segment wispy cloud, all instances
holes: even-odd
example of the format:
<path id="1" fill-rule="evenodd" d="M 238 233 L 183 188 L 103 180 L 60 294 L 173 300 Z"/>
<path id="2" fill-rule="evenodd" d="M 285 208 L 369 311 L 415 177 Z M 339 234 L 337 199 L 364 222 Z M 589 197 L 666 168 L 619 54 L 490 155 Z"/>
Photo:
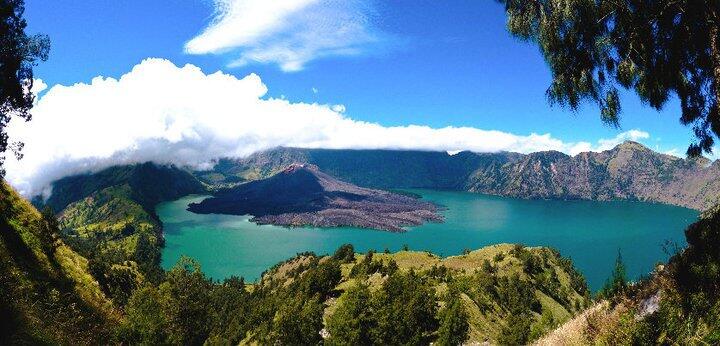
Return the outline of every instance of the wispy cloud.
<path id="1" fill-rule="evenodd" d="M 361 54 L 369 45 L 378 42 L 381 35 L 373 27 L 371 22 L 372 4 L 366 0 L 215 0 L 216 15 L 209 26 L 197 36 L 186 43 L 185 49 L 188 54 L 237 54 L 236 58 L 228 66 L 240 66 L 253 63 L 272 63 L 289 72 L 301 70 L 309 62 L 320 57 Z"/>
<path id="2" fill-rule="evenodd" d="M 636 129 L 630 130 L 619 134 L 613 138 L 609 139 L 603 139 L 599 140 L 599 147 L 596 149 L 602 150 L 606 150 L 610 149 L 623 142 L 628 141 L 639 141 L 651 138 L 650 137 L 650 133 L 644 131 Z"/>
<path id="3" fill-rule="evenodd" d="M 663 152 L 664 154 L 673 156 L 681 158 L 683 157 L 679 149 L 675 148 L 673 148 Z"/>
<path id="4" fill-rule="evenodd" d="M 612 138 L 600 138 L 595 145 L 589 142 L 578 142 L 571 145 L 567 151 L 570 155 L 575 155 L 582 152 L 595 151 L 602 151 L 611 149 L 621 143 L 628 141 L 634 141 L 639 142 L 650 138 L 650 133 L 637 129 L 632 129 L 618 134 Z"/>
<path id="5" fill-rule="evenodd" d="M 628 131 L 612 139 L 603 139 L 594 144 L 587 142 L 564 142 L 548 134 L 519 135 L 500 131 L 465 127 L 433 128 L 421 125 L 391 126 L 355 120 L 348 116 L 344 106 L 297 102 L 266 97 L 268 89 L 257 75 L 251 74 L 241 79 L 221 72 L 206 74 L 193 64 L 179 67 L 166 60 L 149 58 L 118 79 L 97 77 L 89 84 L 80 83 L 70 86 L 56 85 L 46 90 L 33 110 L 33 122 L 13 120 L 8 128 L 12 137 L 26 142 L 25 158 L 19 162 L 12 159 L 7 162 L 8 180 L 25 195 L 36 195 L 51 182 L 66 175 L 99 170 L 108 166 L 149 161 L 207 168 L 214 159 L 222 157 L 243 157 L 258 151 L 280 146 L 313 148 L 388 149 L 410 149 L 448 151 L 470 150 L 478 152 L 512 151 L 525 153 L 546 150 L 557 150 L 572 154 L 582 151 L 604 149 L 625 139 L 641 139 L 650 137 L 647 133 L 637 130 Z"/>

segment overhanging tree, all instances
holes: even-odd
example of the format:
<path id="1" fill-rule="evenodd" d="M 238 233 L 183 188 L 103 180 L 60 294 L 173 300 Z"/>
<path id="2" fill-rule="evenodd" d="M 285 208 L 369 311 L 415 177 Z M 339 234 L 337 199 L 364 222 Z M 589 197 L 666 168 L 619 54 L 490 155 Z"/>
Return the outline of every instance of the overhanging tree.
<path id="1" fill-rule="evenodd" d="M 621 109 L 618 87 L 634 90 L 643 102 L 660 111 L 673 94 L 677 96 L 681 106 L 680 123 L 692 127 L 696 138 L 688 149 L 688 155 L 695 156 L 711 152 L 715 140 L 720 134 L 720 17 L 720 0 L 499 0 L 506 8 L 508 29 L 515 36 L 537 44 L 552 72 L 552 81 L 547 91 L 548 101 L 577 110 L 583 100 L 593 101 L 599 106 L 602 121 L 617 128 Z"/>
<path id="2" fill-rule="evenodd" d="M 23 144 L 19 142 L 10 142 L 6 128 L 12 117 L 19 117 L 29 121 L 31 117 L 30 110 L 33 106 L 34 96 L 31 92 L 33 84 L 33 68 L 38 62 L 47 60 L 49 52 L 50 42 L 48 37 L 44 35 L 38 35 L 28 36 L 25 32 L 27 24 L 23 16 L 25 7 L 24 0 L 0 0 L 0 178 L 4 175 L 5 152 L 9 149 L 15 154 L 18 159 L 22 157 L 21 152 Z"/>

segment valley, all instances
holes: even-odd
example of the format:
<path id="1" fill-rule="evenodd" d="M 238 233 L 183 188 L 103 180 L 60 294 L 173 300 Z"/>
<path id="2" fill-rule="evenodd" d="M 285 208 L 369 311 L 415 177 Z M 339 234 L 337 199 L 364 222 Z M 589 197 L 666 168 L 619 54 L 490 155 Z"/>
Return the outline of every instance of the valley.
<path id="1" fill-rule="evenodd" d="M 106 343 L 110 341 L 126 344 L 199 344 L 205 342 L 229 344 L 316 344 L 322 342 L 352 343 L 364 340 L 377 344 L 396 344 L 411 338 L 422 344 L 437 340 L 468 340 L 472 342 L 510 342 L 537 338 L 578 313 L 590 303 L 589 292 L 583 277 L 568 259 L 549 248 L 501 244 L 446 258 L 420 251 L 374 252 L 356 253 L 352 244 L 341 245 L 328 256 L 305 251 L 268 267 L 254 283 L 248 284 L 241 278 L 232 276 L 223 280 L 213 280 L 205 275 L 198 262 L 184 256 L 159 277 L 145 276 L 138 269 L 146 258 L 111 263 L 118 260 L 95 253 L 79 254 L 66 244 L 51 214 L 41 214 L 3 183 L 0 187 L 0 262 L 0 344 Z M 352 328 L 359 323 L 359 337 Z M 358 319 L 370 319 L 367 324 Z"/>
<path id="2" fill-rule="evenodd" d="M 474 345 L 720 345 L 720 20 L 720 1 L 522 1 L 328 1 L 284 0 L 94 1 L 0 0 L 0 346 L 31 345 L 449 346 Z"/>
<path id="3" fill-rule="evenodd" d="M 282 261 L 300 252 L 330 253 L 343 244 L 352 243 L 362 253 L 377 251 L 393 253 L 407 249 L 432 256 L 434 262 L 499 243 L 520 243 L 532 246 L 551 246 L 572 259 L 589 288 L 586 294 L 600 289 L 611 271 L 613 259 L 620 248 L 626 261 L 629 278 L 637 278 L 651 271 L 654 264 L 667 259 L 663 243 L 683 247 L 682 229 L 696 219 L 698 212 L 679 205 L 701 210 L 715 191 L 716 165 L 703 160 L 691 161 L 656 153 L 629 141 L 607 152 L 582 154 L 573 157 L 551 152 L 526 155 L 507 153 L 486 154 L 409 151 L 364 151 L 277 149 L 240 160 L 219 160 L 212 171 L 192 171 L 185 168 L 148 163 L 113 167 L 98 172 L 63 178 L 53 184 L 53 194 L 46 200 L 34 198 L 35 206 L 55 209 L 59 218 L 58 237 L 87 262 L 84 272 L 97 280 L 96 285 L 114 306 L 134 307 L 143 296 L 160 294 L 153 287 L 181 284 L 166 282 L 177 275 L 204 275 L 202 280 L 226 282 L 207 288 L 245 296 L 233 280 L 239 275 L 258 283 Z M 274 212 L 311 201 L 328 201 L 323 207 L 337 203 L 327 186 L 368 197 L 389 195 L 391 203 L 439 213 L 445 222 L 382 224 L 384 215 L 376 209 L 367 214 L 375 218 L 372 225 L 343 222 L 329 224 L 306 222 L 277 224 L 299 226 L 294 228 L 270 225 L 258 218 L 260 211 L 237 209 L 228 214 L 257 213 L 255 220 L 246 215 L 196 214 L 187 210 L 190 204 L 216 200 L 236 209 L 240 205 L 223 193 L 242 192 L 241 197 L 271 195 L 270 204 L 251 204 Z M 522 310 L 523 325 L 537 325 L 533 339 L 581 310 L 585 302 L 571 303 L 562 314 L 554 307 L 552 319 L 536 308 L 506 306 L 480 317 L 469 302 L 463 304 L 474 317 L 494 321 L 470 323 L 474 340 L 498 340 L 514 333 L 508 327 L 520 323 L 506 311 Z M 275 301 L 288 293 L 299 305 L 291 309 L 332 307 L 336 298 L 354 290 L 342 285 L 324 293 L 327 300 L 319 303 L 292 287 L 248 304 L 268 307 L 282 316 L 284 309 Z M 283 172 L 309 165 L 323 174 L 300 169 L 304 176 L 327 183 L 324 188 L 288 199 L 282 193 L 309 186 L 304 178 L 281 187 L 264 184 Z M 249 334 L 219 334 L 211 337 L 237 341 L 276 340 L 279 336 L 266 331 L 286 326 L 248 322 L 240 330 L 218 325 L 217 332 L 243 331 Z M 134 324 L 138 310 L 129 316 L 125 327 L 137 334 L 143 327 Z M 400 227 L 404 232 L 389 232 L 353 227 L 314 227 L 351 225 L 381 229 Z M 495 292 L 474 304 L 505 304 L 502 300 L 491 303 L 501 293 Z M 214 333 L 194 326 L 195 333 L 178 326 L 188 336 Z M 689 188 L 702 192 L 694 200 L 678 190 Z M 530 280 L 530 289 L 541 289 L 544 278 Z M 132 334 L 121 337 L 139 341 L 143 336 Z M 427 281 L 433 270 L 423 269 L 421 274 Z M 423 221 L 439 220 L 436 216 L 421 217 Z M 480 325 L 495 326 L 482 333 Z M 189 254 L 200 262 L 186 262 Z M 498 280 L 493 291 L 503 286 Z M 309 273 L 316 269 L 301 267 Z"/>
<path id="4" fill-rule="evenodd" d="M 400 249 L 402 245 L 446 255 L 458 254 L 465 249 L 501 242 L 554 246 L 573 257 L 590 279 L 591 287 L 598 288 L 607 276 L 614 254 L 628 242 L 644 244 L 640 251 L 627 251 L 633 277 L 647 272 L 655 262 L 665 259 L 663 244 L 668 241 L 682 244 L 682 228 L 694 220 L 697 214 L 683 209 L 635 202 L 661 202 L 698 209 L 711 202 L 708 196 L 718 195 L 718 166 L 704 159 L 688 160 L 657 153 L 634 142 L 626 142 L 608 151 L 580 154 L 574 157 L 552 152 L 528 154 L 498 153 L 481 154 L 466 152 L 450 155 L 440 152 L 364 150 L 277 149 L 259 153 L 242 160 L 220 160 L 211 171 L 189 171 L 183 168 L 148 163 L 114 167 L 95 173 L 64 178 L 53 184 L 53 193 L 46 202 L 35 198 L 36 205 L 46 205 L 58 212 L 66 241 L 88 256 L 105 257 L 138 262 L 143 276 L 158 276 L 161 260 L 168 268 L 184 250 L 174 243 L 163 250 L 166 237 L 177 234 L 167 230 L 169 223 L 155 212 L 157 204 L 191 194 L 213 194 L 212 198 L 188 201 L 177 213 L 183 213 L 186 206 L 198 212 L 213 202 L 230 214 L 254 214 L 253 222 L 305 227 L 294 230 L 300 233 L 278 235 L 276 230 L 257 234 L 253 244 L 272 238 L 278 244 L 290 242 L 292 237 L 326 237 L 331 233 L 334 240 L 326 244 L 296 239 L 297 244 L 305 244 L 307 249 L 294 246 L 259 261 L 253 261 L 263 256 L 249 255 L 242 264 L 213 260 L 219 268 L 233 264 L 255 268 L 248 271 L 225 271 L 208 268 L 212 276 L 222 278 L 231 273 L 254 277 L 266 267 L 297 252 L 313 249 L 321 253 L 350 239 L 363 250 Z M 321 185 L 318 181 L 341 190 L 378 194 L 367 187 L 384 190 L 422 188 L 436 191 L 419 191 L 426 198 L 393 197 L 415 210 L 399 218 L 378 212 L 384 210 L 376 204 L 357 215 L 330 206 L 348 202 L 330 196 L 328 188 L 310 189 Z M 212 220 L 225 220 L 246 229 L 267 229 L 244 224 L 250 218 L 193 214 L 190 224 L 206 232 L 225 227 Z M 398 231 L 410 230 L 407 235 L 379 242 L 368 240 L 392 236 L 360 231 L 352 226 Z M 293 179 L 271 179 L 296 164 L 309 165 L 323 172 L 318 174 L 303 168 Z M 484 197 L 484 194 L 526 199 L 528 203 Z M 593 213 L 596 208 L 636 211 L 632 213 Z M 316 210 L 291 209 L 312 207 L 314 199 L 325 211 L 323 216 Z M 231 199 L 240 195 L 253 203 L 238 204 Z M 307 230 L 318 226 L 335 226 L 327 232 Z M 445 220 L 444 224 L 429 223 L 419 226 L 423 221 L 438 221 L 441 215 Z M 572 245 L 578 237 L 587 237 L 589 242 Z M 228 243 L 242 248 L 242 243 L 231 241 L 217 247 L 225 249 Z M 628 203 L 628 207 L 617 207 L 603 202 Z M 449 208 L 435 215 L 436 205 Z M 203 258 L 201 249 L 190 253 Z M 587 204 L 563 202 L 589 200 Z M 443 190 L 460 194 L 443 194 Z M 218 212 L 209 208 L 201 212 Z M 697 198 L 686 198 L 694 193 Z"/>

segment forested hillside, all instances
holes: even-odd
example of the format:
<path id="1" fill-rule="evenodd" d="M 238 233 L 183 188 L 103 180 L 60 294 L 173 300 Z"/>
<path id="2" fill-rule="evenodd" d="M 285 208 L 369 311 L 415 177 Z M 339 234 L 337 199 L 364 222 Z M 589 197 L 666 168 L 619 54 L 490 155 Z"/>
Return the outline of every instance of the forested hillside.
<path id="1" fill-rule="evenodd" d="M 52 213 L 40 213 L 3 182 L 0 182 L 0 344 L 98 344 L 112 337 L 111 327 L 122 318 L 114 306 L 106 297 L 97 281 L 90 273 L 88 260 L 74 251 L 59 238 L 57 223 Z"/>
<path id="2" fill-rule="evenodd" d="M 720 209 L 715 208 L 703 214 L 700 220 L 688 227 L 685 232 L 688 245 L 685 249 L 673 249 L 677 253 L 665 264 L 660 265 L 648 277 L 636 283 L 628 283 L 622 276 L 622 270 L 616 270 L 600 300 L 592 307 L 541 340 L 542 345 L 573 344 L 607 344 L 611 345 L 648 344 L 666 345 L 670 344 L 713 345 L 720 343 Z"/>
<path id="3" fill-rule="evenodd" d="M 442 345 L 452 345 L 467 341 L 517 344 L 537 338 L 583 309 L 589 303 L 589 295 L 583 279 L 568 261 L 550 249 L 505 245 L 493 246 L 459 256 L 442 259 L 429 253 L 413 252 L 355 254 L 351 245 L 345 245 L 332 256 L 319 256 L 307 252 L 277 265 L 264 274 L 259 282 L 248 286 L 240 279 L 233 278 L 214 284 L 202 274 L 198 265 L 189 259 L 182 260 L 158 287 L 146 287 L 135 292 L 127 305 L 127 319 L 121 331 L 121 338 L 132 343 L 152 343 L 199 344 L 206 340 L 212 343 L 306 345 L 323 343 L 332 344 L 426 344 L 432 341 Z"/>
<path id="4" fill-rule="evenodd" d="M 3 184 L 1 197 L 0 287 L 4 342 L 95 343 L 99 339 L 133 344 L 142 343 L 200 344 L 206 341 L 222 343 L 318 343 L 339 344 L 368 342 L 391 344 L 406 340 L 422 343 L 454 344 L 461 341 L 515 344 L 539 339 L 540 344 L 575 343 L 631 343 L 652 340 L 658 344 L 691 340 L 712 345 L 720 340 L 718 272 L 719 263 L 720 221 L 717 211 L 709 211 L 686 231 L 688 246 L 646 279 L 632 285 L 617 274 L 593 304 L 583 278 L 569 262 L 550 249 L 505 245 L 494 246 L 443 259 L 425 252 L 374 253 L 356 254 L 349 245 L 341 248 L 332 257 L 303 253 L 268 270 L 259 282 L 248 284 L 236 277 L 218 283 L 205 276 L 196 262 L 184 258 L 174 269 L 146 278 L 138 267 L 152 264 L 153 258 L 140 256 L 119 262 L 111 256 L 95 256 L 87 259 L 75 252 L 60 238 L 52 213 L 41 214 Z"/>
<path id="5" fill-rule="evenodd" d="M 143 207 L 150 210 L 160 201 L 177 198 L 185 195 L 204 191 L 202 186 L 188 171 L 172 166 L 157 165 L 149 162 L 147 163 L 112 167 L 93 174 L 84 174 L 66 177 L 57 181 L 52 184 L 52 193 L 43 204 L 51 207 L 56 211 L 61 211 L 71 203 L 78 201 L 89 196 L 98 191 L 111 187 L 126 185 L 130 188 L 131 194 L 127 196 Z"/>
<path id="6" fill-rule="evenodd" d="M 444 260 L 427 253 L 353 254 L 346 247 L 333 256 L 301 255 L 269 270 L 260 282 L 249 285 L 236 277 L 216 283 L 204 275 L 195 261 L 185 259 L 169 273 L 159 268 L 162 227 L 153 209 L 157 203 L 189 194 L 218 190 L 271 175 L 295 162 L 310 162 L 337 177 L 368 186 L 444 188 L 526 198 L 622 199 L 655 201 L 701 208 L 711 204 L 717 190 L 718 165 L 703 159 L 687 160 L 656 153 L 638 144 L 630 141 L 602 153 L 585 153 L 572 157 L 555 151 L 524 155 L 508 153 L 493 154 L 412 152 L 279 149 L 240 160 L 221 160 L 213 171 L 191 173 L 181 169 L 151 164 L 114 167 L 98 173 L 62 179 L 54 184 L 54 192 L 46 204 L 60 209 L 57 243 L 78 258 L 84 283 L 102 303 L 72 313 L 75 320 L 94 321 L 95 335 L 109 335 L 119 342 L 143 343 L 199 344 L 205 341 L 239 343 L 326 343 L 335 344 L 371 342 L 389 344 L 405 340 L 446 344 L 459 342 L 458 335 L 471 341 L 515 344 L 536 340 L 590 305 L 590 295 L 581 276 L 551 249 L 527 249 L 520 246 L 496 246 Z M 662 342 L 682 338 L 716 341 L 717 282 L 717 228 L 711 213 L 687 230 L 689 247 L 651 278 L 635 285 L 625 283 L 604 293 L 612 304 L 599 303 L 547 337 L 550 342 L 573 335 L 583 342 L 629 342 L 652 339 Z M 29 298 L 5 309 L 28 309 L 30 318 L 19 317 L 12 327 L 19 338 L 71 338 L 45 321 L 36 321 L 31 317 L 45 312 L 26 307 Z M 6 278 L 3 295 L 29 297 L 24 285 Z M 121 327 L 107 330 L 104 321 L 117 314 Z M 14 244 L 8 252 L 9 263 L 17 263 L 19 257 Z M 68 299 L 89 304 L 84 294 Z M 29 205 L 16 197 L 9 205 Z M 82 334 L 77 340 L 92 339 L 91 335 Z"/>
<path id="7" fill-rule="evenodd" d="M 53 183 L 52 194 L 46 202 L 36 197 L 36 205 L 47 205 L 59 214 L 66 234 L 81 240 L 97 237 L 114 244 L 112 248 L 129 256 L 139 237 L 155 246 L 162 243 L 160 224 L 153 211 L 157 203 L 194 193 L 224 190 L 245 182 L 267 178 L 296 163 L 309 163 L 333 177 L 359 186 L 384 189 L 407 188 L 447 189 L 521 198 L 548 199 L 631 200 L 667 203 L 702 210 L 714 205 L 720 192 L 720 165 L 703 158 L 684 159 L 657 153 L 635 142 L 626 142 L 608 151 L 582 153 L 572 157 L 559 152 L 541 152 L 525 155 L 514 153 L 480 153 L 464 152 L 453 155 L 441 152 L 375 150 L 337 150 L 280 148 L 255 154 L 242 160 L 221 159 L 211 171 L 192 172 L 172 166 L 161 166 L 150 163 L 112 167 L 97 173 L 67 177 Z"/>
<path id="8" fill-rule="evenodd" d="M 172 166 L 163 166 L 146 163 L 134 165 L 113 167 L 97 173 L 64 178 L 53 184 L 53 193 L 46 202 L 39 201 L 35 202 L 58 212 L 62 238 L 75 249 L 90 260 L 90 268 L 115 301 L 125 302 L 132 289 L 147 281 L 157 282 L 161 277 L 160 254 L 163 243 L 162 225 L 155 212 L 155 205 L 162 201 L 175 199 L 189 194 L 205 192 L 205 186 L 186 171 Z M 119 282 L 123 284 L 118 287 L 110 287 Z"/>

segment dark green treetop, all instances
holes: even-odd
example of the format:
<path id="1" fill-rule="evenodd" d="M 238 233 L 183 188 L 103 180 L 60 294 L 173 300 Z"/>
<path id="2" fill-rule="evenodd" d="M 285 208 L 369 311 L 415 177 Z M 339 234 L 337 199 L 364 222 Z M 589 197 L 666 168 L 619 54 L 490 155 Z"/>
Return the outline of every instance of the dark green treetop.
<path id="1" fill-rule="evenodd" d="M 436 344 L 441 345 L 456 346 L 461 345 L 467 341 L 469 337 L 468 333 L 469 329 L 469 317 L 462 300 L 460 291 L 456 288 L 451 286 L 446 302 L 446 306 L 440 313 L 440 322 L 438 330 Z"/>
<path id="2" fill-rule="evenodd" d="M 618 250 L 618 254 L 615 263 L 615 265 L 610 278 L 606 282 L 603 287 L 599 295 L 606 298 L 613 297 L 624 292 L 628 286 L 628 282 L 627 277 L 626 268 L 624 264 L 620 250 Z"/>
<path id="3" fill-rule="evenodd" d="M 558 104 L 577 110 L 582 101 L 589 100 L 599 105 L 602 121 L 618 127 L 621 109 L 618 86 L 634 90 L 643 102 L 660 111 L 672 96 L 677 96 L 681 106 L 680 122 L 693 128 L 696 139 L 689 147 L 688 154 L 694 156 L 711 152 L 715 139 L 720 133 L 720 6 L 718 0 L 499 0 L 506 8 L 508 29 L 515 36 L 538 45 L 552 73 L 552 81 L 546 93 L 551 104 Z"/>

